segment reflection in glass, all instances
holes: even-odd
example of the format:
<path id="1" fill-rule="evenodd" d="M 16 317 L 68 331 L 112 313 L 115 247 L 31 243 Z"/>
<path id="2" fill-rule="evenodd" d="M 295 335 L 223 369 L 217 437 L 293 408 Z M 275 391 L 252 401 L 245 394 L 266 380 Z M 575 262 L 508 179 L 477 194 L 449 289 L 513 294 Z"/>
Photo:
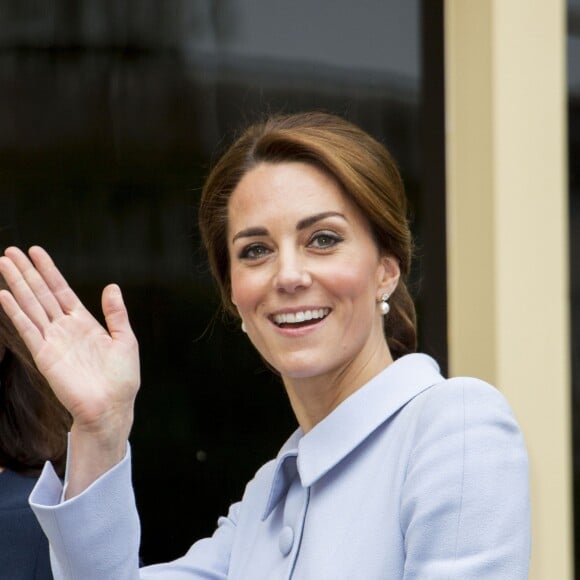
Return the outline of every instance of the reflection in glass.
<path id="1" fill-rule="evenodd" d="M 419 122 L 422 82 L 419 2 L 366 1 L 356 11 L 348 0 L 244 2 L 229 0 L 193 2 L 179 0 L 133 3 L 54 0 L 50 3 L 1 3 L 0 42 L 0 244 L 27 246 L 36 242 L 47 246 L 82 298 L 98 314 L 101 287 L 113 279 L 123 287 L 141 346 L 143 381 L 133 434 L 134 476 L 143 525 L 142 557 L 147 563 L 174 558 L 184 552 L 195 538 L 212 533 L 217 516 L 239 497 L 256 468 L 273 455 L 295 426 L 283 389 L 258 358 L 237 328 L 215 315 L 218 303 L 199 245 L 194 216 L 200 187 L 216 152 L 239 127 L 265 113 L 319 108 L 345 115 L 384 142 L 399 161 L 413 207 L 415 231 L 421 243 L 425 228 Z M 427 260 L 431 248 L 418 246 L 419 260 Z M 414 290 L 420 291 L 418 271 Z"/>

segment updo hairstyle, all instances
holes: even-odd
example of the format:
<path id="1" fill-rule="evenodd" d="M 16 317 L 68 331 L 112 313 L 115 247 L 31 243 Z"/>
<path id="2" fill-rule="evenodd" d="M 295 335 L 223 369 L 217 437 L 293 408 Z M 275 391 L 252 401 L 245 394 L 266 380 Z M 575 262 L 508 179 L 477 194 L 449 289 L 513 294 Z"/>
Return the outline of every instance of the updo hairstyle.
<path id="1" fill-rule="evenodd" d="M 385 147 L 361 129 L 340 117 L 320 112 L 310 112 L 281 116 L 273 116 L 246 129 L 221 157 L 210 173 L 203 188 L 199 214 L 200 231 L 207 251 L 211 270 L 219 286 L 224 309 L 237 317 L 237 311 L 231 300 L 230 266 L 227 241 L 228 223 L 228 201 L 233 191 L 245 174 L 261 163 L 306 162 L 332 176 L 367 219 L 380 252 L 395 257 L 399 264 L 401 275 L 397 288 L 389 299 L 391 310 L 384 320 L 384 332 L 394 359 L 416 350 L 416 316 L 414 304 L 408 291 L 407 282 L 412 254 L 412 239 L 407 218 L 407 202 L 401 177 L 395 162 Z"/>

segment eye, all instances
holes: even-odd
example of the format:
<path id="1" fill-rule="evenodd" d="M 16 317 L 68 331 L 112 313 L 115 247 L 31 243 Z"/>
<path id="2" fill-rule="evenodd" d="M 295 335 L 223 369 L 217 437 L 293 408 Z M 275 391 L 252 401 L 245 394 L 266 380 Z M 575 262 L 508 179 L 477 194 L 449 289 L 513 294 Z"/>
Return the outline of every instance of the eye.
<path id="1" fill-rule="evenodd" d="M 257 260 L 269 254 L 270 250 L 263 244 L 259 243 L 252 243 L 242 248 L 238 255 L 239 259 L 252 260 Z"/>
<path id="2" fill-rule="evenodd" d="M 315 233 L 309 240 L 308 246 L 312 247 L 316 249 L 325 249 L 333 247 L 344 240 L 340 235 L 333 232 L 324 231 Z"/>

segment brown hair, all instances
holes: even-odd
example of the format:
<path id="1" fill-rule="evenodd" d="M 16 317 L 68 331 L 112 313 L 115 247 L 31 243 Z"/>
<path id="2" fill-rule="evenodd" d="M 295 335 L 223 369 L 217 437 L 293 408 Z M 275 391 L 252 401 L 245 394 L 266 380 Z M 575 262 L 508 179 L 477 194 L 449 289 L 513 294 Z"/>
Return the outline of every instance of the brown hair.
<path id="1" fill-rule="evenodd" d="M 209 174 L 203 189 L 200 207 L 199 221 L 202 238 L 208 253 L 211 270 L 219 286 L 224 306 L 229 313 L 238 314 L 231 300 L 230 268 L 227 241 L 227 209 L 230 196 L 244 175 L 261 162 L 275 163 L 297 161 L 309 163 L 331 175 L 367 218 L 380 251 L 397 258 L 402 275 L 397 288 L 390 298 L 391 311 L 385 318 L 385 335 L 394 359 L 416 350 L 416 321 L 415 308 L 406 285 L 412 254 L 412 238 L 407 219 L 407 202 L 401 177 L 395 162 L 385 147 L 358 127 L 339 117 L 325 113 L 312 112 L 283 116 L 275 116 L 251 126 L 231 145 Z"/>
<path id="2" fill-rule="evenodd" d="M 62 475 L 66 453 L 67 433 L 71 424 L 71 417 L 55 396 L 45 379 L 36 366 L 30 353 L 1 306 L 0 309 L 0 349 L 5 349 L 3 356 L 0 360 L 0 466 L 27 474 L 38 474 L 46 460 L 52 461 L 58 473 Z M 0 289 L 8 288 L 0 276 Z"/>

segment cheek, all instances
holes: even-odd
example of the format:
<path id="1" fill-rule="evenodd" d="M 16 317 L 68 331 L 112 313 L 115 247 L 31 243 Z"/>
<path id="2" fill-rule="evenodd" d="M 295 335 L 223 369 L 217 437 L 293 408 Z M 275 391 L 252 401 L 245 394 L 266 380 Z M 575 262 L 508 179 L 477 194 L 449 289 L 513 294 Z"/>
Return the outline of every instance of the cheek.
<path id="1" fill-rule="evenodd" d="M 374 302 L 375 286 L 375 271 L 370 264 L 357 262 L 353 260 L 351 263 L 338 271 L 334 270 L 333 275 L 328 277 L 328 283 L 334 290 L 337 295 L 354 300 L 359 299 L 366 300 L 368 296 L 369 302 Z"/>
<path id="2" fill-rule="evenodd" d="M 231 293 L 232 301 L 240 313 L 242 313 L 253 306 L 259 300 L 260 294 L 260 286 L 255 277 L 246 275 L 239 271 L 232 270 L 231 275 Z"/>

